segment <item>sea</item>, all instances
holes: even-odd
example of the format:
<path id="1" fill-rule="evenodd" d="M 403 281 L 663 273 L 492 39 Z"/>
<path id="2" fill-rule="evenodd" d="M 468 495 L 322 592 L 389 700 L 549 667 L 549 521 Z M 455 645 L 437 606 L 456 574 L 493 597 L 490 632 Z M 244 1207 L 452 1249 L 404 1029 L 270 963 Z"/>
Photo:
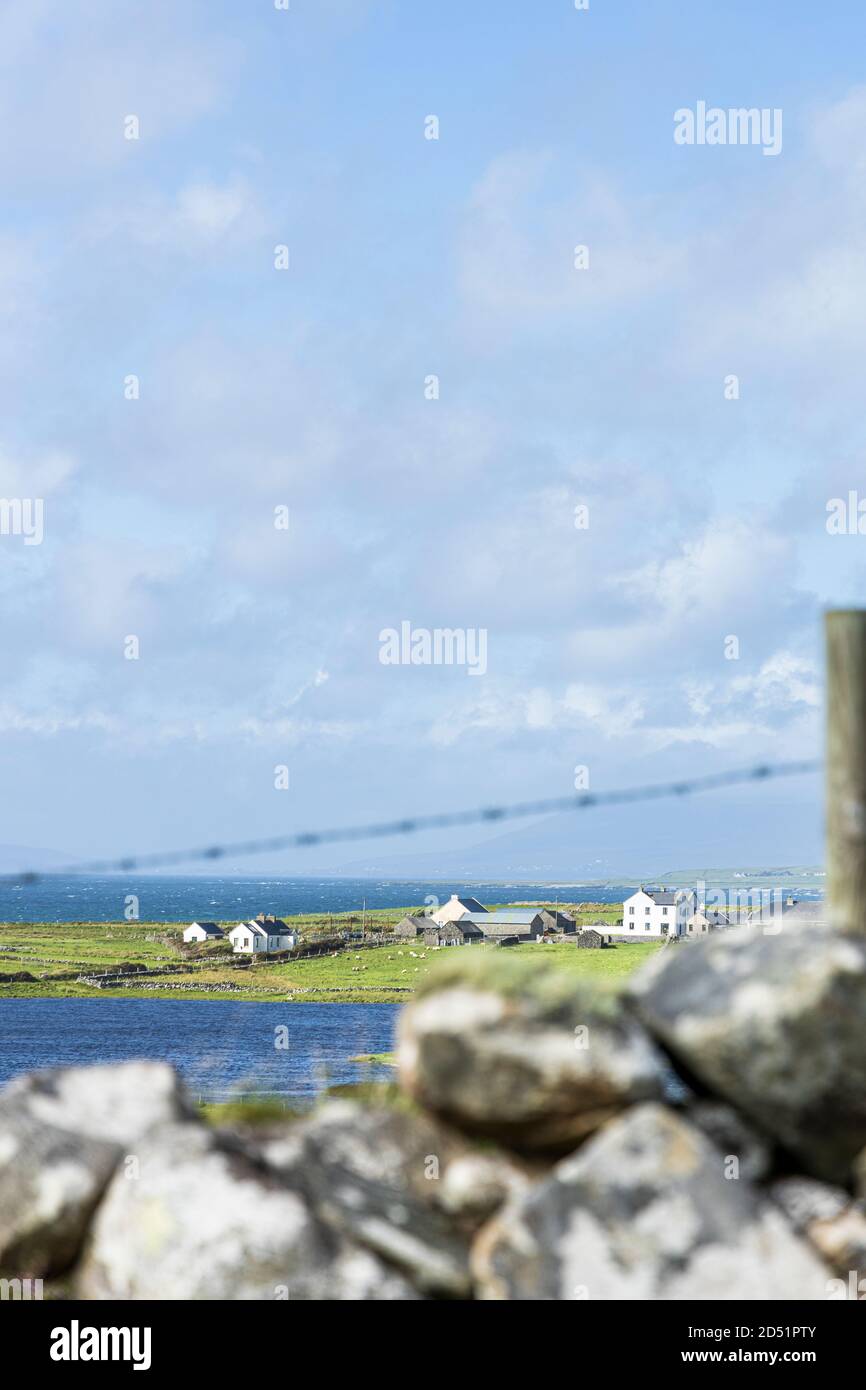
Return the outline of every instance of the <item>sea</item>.
<path id="1" fill-rule="evenodd" d="M 134 906 L 137 920 L 160 922 L 245 920 L 261 912 L 278 916 L 337 913 L 425 905 L 434 906 L 456 892 L 477 897 L 484 905 L 519 902 L 616 902 L 635 889 L 614 885 L 599 886 L 561 883 L 529 884 L 522 882 L 435 883 L 411 880 L 257 876 L 62 875 L 44 874 L 30 884 L 0 879 L 0 922 L 122 921 Z"/>

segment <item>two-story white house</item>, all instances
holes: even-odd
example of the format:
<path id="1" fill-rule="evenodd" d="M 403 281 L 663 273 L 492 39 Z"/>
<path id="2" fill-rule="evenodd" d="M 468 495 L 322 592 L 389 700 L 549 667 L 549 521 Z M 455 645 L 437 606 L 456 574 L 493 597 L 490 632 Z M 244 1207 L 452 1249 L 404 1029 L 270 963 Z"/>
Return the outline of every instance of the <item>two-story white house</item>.
<path id="1" fill-rule="evenodd" d="M 667 936 L 681 936 L 685 934 L 687 924 L 697 911 L 697 893 L 691 889 L 672 889 L 658 888 L 646 889 L 641 886 L 638 890 L 623 902 L 623 919 L 621 934 L 636 939 L 656 939 Z"/>

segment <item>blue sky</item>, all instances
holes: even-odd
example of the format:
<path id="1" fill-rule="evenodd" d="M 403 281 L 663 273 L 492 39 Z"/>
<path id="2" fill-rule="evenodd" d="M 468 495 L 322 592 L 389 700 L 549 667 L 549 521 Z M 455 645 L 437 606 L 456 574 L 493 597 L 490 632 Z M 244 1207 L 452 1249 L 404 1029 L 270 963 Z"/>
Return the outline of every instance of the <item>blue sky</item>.
<path id="1" fill-rule="evenodd" d="M 253 836 L 359 819 L 569 792 L 579 762 L 596 789 L 820 752 L 821 608 L 863 600 L 863 537 L 826 534 L 827 500 L 863 488 L 862 360 L 866 333 L 866 87 L 862 74 L 866 13 L 858 4 L 640 3 L 436 3 L 336 0 L 160 3 L 0 4 L 0 497 L 45 499 L 43 545 L 0 535 L 2 843 L 90 853 Z M 416 626 L 487 629 L 488 674 L 473 680 L 461 667 L 383 667 L 377 634 L 407 618 Z M 782 109 L 783 150 L 675 145 L 673 112 L 698 103 Z M 817 793 L 814 782 L 791 788 L 784 802 L 801 856 Z M 720 864 L 727 862 L 724 825 L 746 815 L 743 792 L 717 801 Z M 573 269 L 574 245 L 590 246 L 590 270 Z M 275 506 L 290 507 L 289 533 L 274 530 Z M 274 270 L 275 245 L 289 246 L 290 270 Z M 278 862 L 299 873 L 334 857 Z M 140 400 L 124 399 L 126 375 L 140 377 Z M 439 400 L 424 399 L 425 376 L 440 376 Z M 124 140 L 126 115 L 140 118 L 140 139 Z M 140 659 L 124 659 L 126 635 L 140 637 Z M 724 399 L 724 378 L 739 376 L 740 399 Z M 275 765 L 289 767 L 289 790 L 274 789 Z M 589 529 L 574 529 L 577 504 L 589 506 Z M 640 861 L 640 823 L 623 832 Z M 423 138 L 428 115 L 440 119 L 440 139 Z M 739 638 L 739 659 L 724 658 L 727 636 Z"/>

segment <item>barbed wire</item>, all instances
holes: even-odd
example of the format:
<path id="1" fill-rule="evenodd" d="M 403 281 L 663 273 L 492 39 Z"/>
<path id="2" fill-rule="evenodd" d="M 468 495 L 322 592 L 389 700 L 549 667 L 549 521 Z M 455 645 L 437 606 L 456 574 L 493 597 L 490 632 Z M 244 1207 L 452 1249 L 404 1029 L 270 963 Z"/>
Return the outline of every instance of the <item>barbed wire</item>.
<path id="1" fill-rule="evenodd" d="M 50 876 L 131 872 L 200 861 L 216 861 L 231 856 L 243 857 L 326 844 L 405 835 L 421 831 L 503 821 L 599 807 L 696 794 L 739 784 L 816 772 L 822 764 L 817 760 L 758 765 L 684 780 L 593 793 L 583 792 L 573 795 L 463 811 L 421 815 L 391 821 L 282 835 L 254 840 L 189 849 L 128 855 L 119 858 L 80 862 L 46 871 L 24 870 L 17 873 L 0 875 L 0 884 L 30 885 Z"/>

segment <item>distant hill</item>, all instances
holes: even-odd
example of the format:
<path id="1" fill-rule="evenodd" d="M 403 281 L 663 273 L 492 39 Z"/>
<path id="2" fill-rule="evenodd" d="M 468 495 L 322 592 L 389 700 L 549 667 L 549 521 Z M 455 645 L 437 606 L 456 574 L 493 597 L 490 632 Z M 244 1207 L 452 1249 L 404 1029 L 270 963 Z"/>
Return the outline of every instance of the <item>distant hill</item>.
<path id="1" fill-rule="evenodd" d="M 43 849 L 9 845 L 0 845 L 0 873 L 8 874 L 31 869 L 47 872 L 75 861 L 76 855 L 70 852 L 59 852 Z"/>
<path id="2" fill-rule="evenodd" d="M 469 840 L 470 831 L 455 831 L 452 845 L 433 851 L 416 850 L 403 844 L 395 853 L 384 842 L 371 845 L 367 854 L 327 866 L 335 874 L 460 880 L 495 879 L 534 881 L 673 881 L 679 872 L 687 882 L 698 876 L 720 878 L 721 866 L 737 866 L 725 871 L 728 878 L 773 873 L 765 865 L 807 866 L 784 871 L 786 884 L 794 882 L 787 875 L 800 873 L 821 887 L 820 870 L 823 854 L 821 799 L 806 777 L 796 785 L 769 784 L 702 795 L 585 809 L 518 823 L 497 835 Z M 670 871 L 671 864 L 712 866 L 703 871 Z"/>

